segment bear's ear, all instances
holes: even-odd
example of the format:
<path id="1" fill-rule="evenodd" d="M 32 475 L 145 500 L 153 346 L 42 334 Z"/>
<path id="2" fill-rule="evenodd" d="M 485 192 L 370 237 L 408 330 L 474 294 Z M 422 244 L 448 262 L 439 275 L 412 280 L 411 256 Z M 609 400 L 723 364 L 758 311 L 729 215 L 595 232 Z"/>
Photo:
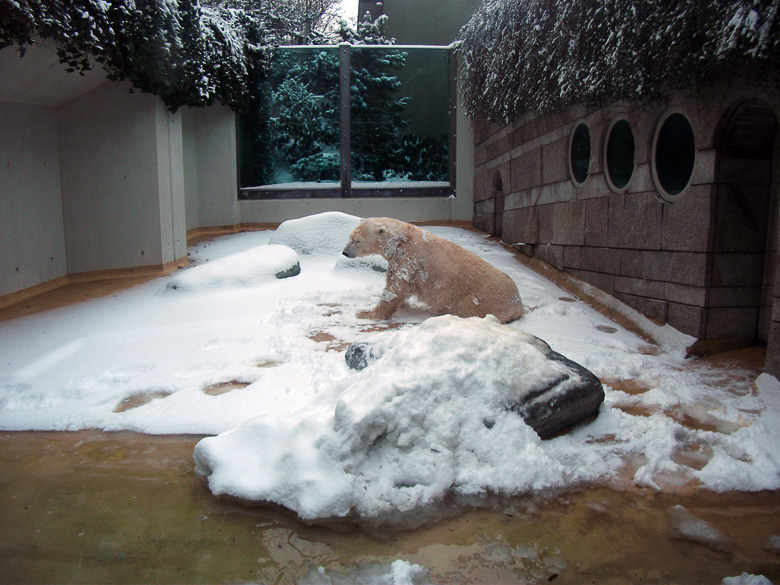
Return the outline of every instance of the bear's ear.
<path id="1" fill-rule="evenodd" d="M 385 229 L 382 227 L 381 226 L 378 230 L 378 234 L 381 235 L 383 235 L 385 233 Z"/>

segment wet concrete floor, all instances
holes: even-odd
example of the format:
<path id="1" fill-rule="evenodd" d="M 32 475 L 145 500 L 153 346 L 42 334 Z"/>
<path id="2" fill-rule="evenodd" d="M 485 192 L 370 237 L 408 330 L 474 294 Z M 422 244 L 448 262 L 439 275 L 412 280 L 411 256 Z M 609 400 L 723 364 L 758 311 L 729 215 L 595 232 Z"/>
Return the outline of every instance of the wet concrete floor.
<path id="1" fill-rule="evenodd" d="M 160 436 L 84 431 L 0 433 L 0 583 L 291 583 L 316 576 L 350 578 L 371 564 L 388 565 L 397 558 L 428 567 L 431 583 L 720 583 L 724 577 L 749 572 L 780 582 L 780 556 L 765 548 L 771 537 L 780 534 L 780 493 L 716 494 L 695 490 L 675 495 L 594 488 L 558 496 L 548 501 L 506 500 L 498 510 L 476 510 L 411 531 L 373 533 L 304 526 L 283 513 L 265 508 L 248 508 L 215 500 L 194 472 L 191 452 L 199 436 Z M 731 550 L 717 551 L 699 543 L 671 538 L 668 508 L 679 504 L 733 540 Z"/>
<path id="2" fill-rule="evenodd" d="M 431 583 L 586 583 L 611 584 L 644 583 L 719 584 L 726 575 L 761 574 L 780 584 L 780 492 L 713 494 L 689 485 L 672 494 L 627 488 L 631 471 L 617 489 L 591 488 L 538 501 L 525 498 L 500 502 L 495 509 L 474 510 L 409 531 L 377 532 L 304 526 L 289 515 L 263 507 L 249 508 L 216 500 L 193 471 L 192 450 L 200 437 L 84 432 L 0 432 L 0 583 L 233 583 L 358 582 L 365 568 L 401 559 L 427 567 Z M 74 284 L 0 310 L 0 321 L 116 292 L 150 277 L 132 280 Z M 678 504 L 728 537 L 732 544 L 723 551 L 673 536 L 669 509 Z M 735 357 L 719 356 L 717 365 L 727 370 L 745 368 L 760 371 L 764 355 L 743 352 Z M 648 390 L 622 380 L 622 391 L 639 393 Z M 230 386 L 215 386 L 207 392 L 217 394 L 232 390 Z"/>

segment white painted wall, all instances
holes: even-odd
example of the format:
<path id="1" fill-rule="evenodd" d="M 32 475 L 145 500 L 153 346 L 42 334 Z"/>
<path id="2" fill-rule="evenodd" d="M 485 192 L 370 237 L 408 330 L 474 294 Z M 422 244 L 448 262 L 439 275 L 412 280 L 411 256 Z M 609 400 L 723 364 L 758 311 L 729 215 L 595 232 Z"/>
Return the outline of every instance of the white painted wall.
<path id="1" fill-rule="evenodd" d="M 157 168 L 160 216 L 160 235 L 162 264 L 173 262 L 180 258 L 186 257 L 187 251 L 185 184 L 184 175 L 182 117 L 180 113 L 174 114 L 158 106 L 156 110 L 157 136 Z"/>
<path id="2" fill-rule="evenodd" d="M 67 271 L 60 188 L 60 172 L 58 156 L 56 114 L 52 108 L 33 105 L 0 102 L 0 296 L 64 276 Z"/>
<path id="3" fill-rule="evenodd" d="M 197 160 L 198 206 L 199 227 L 224 226 L 233 226 L 239 221 L 238 200 L 238 178 L 236 124 L 235 113 L 221 105 L 195 111 Z"/>
<path id="4" fill-rule="evenodd" d="M 183 169 L 185 200 L 186 228 L 188 230 L 200 227 L 198 203 L 198 179 L 197 156 L 197 131 L 195 115 L 196 110 L 189 108 L 183 108 L 182 113 Z"/>
<path id="5" fill-rule="evenodd" d="M 473 201 L 474 179 L 474 143 L 473 126 L 471 122 L 465 115 L 464 107 L 457 107 L 456 115 L 456 197 L 452 204 L 452 220 L 472 222 L 474 205 Z M 459 89 L 456 94 L 460 95 Z"/>
<path id="6" fill-rule="evenodd" d="M 447 221 L 454 219 L 452 214 L 455 198 L 405 198 L 386 197 L 382 198 L 348 199 L 337 198 L 329 199 L 321 198 L 313 199 L 267 200 L 240 201 L 241 223 L 279 223 L 286 220 L 327 211 L 339 211 L 360 217 L 391 217 L 405 221 Z"/>
<path id="7" fill-rule="evenodd" d="M 107 83 L 59 107 L 59 138 L 63 207 L 69 272 L 74 273 L 117 268 L 162 265 L 165 261 L 161 237 L 160 181 L 158 162 L 158 111 L 163 105 L 150 94 L 129 93 L 129 85 L 122 83 Z"/>

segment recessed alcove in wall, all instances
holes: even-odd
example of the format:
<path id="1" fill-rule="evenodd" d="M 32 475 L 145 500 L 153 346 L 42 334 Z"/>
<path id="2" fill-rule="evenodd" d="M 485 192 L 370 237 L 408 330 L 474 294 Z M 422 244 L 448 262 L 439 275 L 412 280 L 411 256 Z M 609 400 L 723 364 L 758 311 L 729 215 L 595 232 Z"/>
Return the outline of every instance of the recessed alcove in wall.
<path id="1" fill-rule="evenodd" d="M 773 193 L 772 188 L 773 164 L 777 164 L 778 119 L 771 107 L 760 100 L 747 100 L 737 105 L 727 116 L 719 151 L 717 192 L 709 302 L 707 320 L 707 337 L 712 339 L 729 337 L 748 340 L 767 341 L 769 336 L 776 256 L 776 243 L 768 235 L 776 233 L 777 226 L 771 214 Z"/>

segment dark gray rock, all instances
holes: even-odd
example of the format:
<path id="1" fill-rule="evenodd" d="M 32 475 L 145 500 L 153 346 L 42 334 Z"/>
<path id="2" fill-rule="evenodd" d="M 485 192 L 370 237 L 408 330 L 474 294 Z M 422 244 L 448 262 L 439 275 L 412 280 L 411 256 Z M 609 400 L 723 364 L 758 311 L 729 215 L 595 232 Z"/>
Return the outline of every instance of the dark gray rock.
<path id="1" fill-rule="evenodd" d="M 553 360 L 566 366 L 566 371 L 553 382 L 524 393 L 514 401 L 504 404 L 504 408 L 520 415 L 528 425 L 532 427 L 542 439 L 547 438 L 575 424 L 598 414 L 599 409 L 604 400 L 604 391 L 600 380 L 591 372 L 579 364 L 554 351 L 541 339 L 537 339 L 539 349 L 545 353 L 548 360 Z M 379 357 L 369 343 L 353 343 L 347 350 L 345 357 L 348 366 L 355 370 L 362 370 Z M 482 422 L 489 428 L 495 424 L 495 420 L 487 419 Z"/>
<path id="2" fill-rule="evenodd" d="M 296 262 L 296 263 L 286 270 L 281 271 L 275 274 L 276 279 L 281 279 L 296 276 L 301 273 L 300 262 Z"/>
<path id="3" fill-rule="evenodd" d="M 547 354 L 547 359 L 559 362 L 567 366 L 568 371 L 552 383 L 534 390 L 524 395 L 518 402 L 505 405 L 507 409 L 520 414 L 526 423 L 534 429 L 541 438 L 546 438 L 568 427 L 597 414 L 604 399 L 604 391 L 600 380 L 591 372 L 579 364 L 554 351 Z"/>
<path id="4" fill-rule="evenodd" d="M 371 344 L 365 343 L 353 343 L 348 348 L 345 355 L 345 360 L 350 368 L 359 371 L 367 367 L 370 361 L 374 361 L 379 357 L 373 353 Z"/>

